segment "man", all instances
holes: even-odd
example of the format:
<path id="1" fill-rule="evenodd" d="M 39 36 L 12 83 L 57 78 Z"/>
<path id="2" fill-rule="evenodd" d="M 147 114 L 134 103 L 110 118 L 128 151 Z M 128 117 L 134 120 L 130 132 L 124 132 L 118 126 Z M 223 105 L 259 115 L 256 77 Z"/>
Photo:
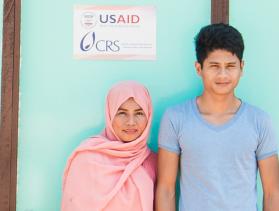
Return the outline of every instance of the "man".
<path id="1" fill-rule="evenodd" d="M 244 44 L 241 34 L 234 27 L 224 24 L 212 24 L 201 29 L 195 39 L 197 60 L 195 66 L 197 73 L 203 81 L 203 93 L 194 99 L 168 109 L 164 114 L 161 124 L 159 136 L 158 181 L 156 195 L 156 211 L 175 211 L 175 183 L 180 163 L 180 188 L 179 211 L 257 211 L 257 195 L 256 184 L 257 172 L 259 168 L 264 194 L 264 211 L 279 211 L 279 168 L 277 152 L 277 140 L 268 115 L 263 111 L 247 103 L 236 97 L 234 91 L 243 72 L 244 63 L 242 59 Z"/>

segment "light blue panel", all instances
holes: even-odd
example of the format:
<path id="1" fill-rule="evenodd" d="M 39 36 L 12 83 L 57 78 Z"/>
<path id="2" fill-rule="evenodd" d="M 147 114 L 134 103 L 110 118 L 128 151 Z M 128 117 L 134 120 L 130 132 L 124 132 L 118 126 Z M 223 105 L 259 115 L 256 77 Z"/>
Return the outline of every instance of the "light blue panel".
<path id="1" fill-rule="evenodd" d="M 279 106 L 278 81 L 278 70 L 277 65 L 279 44 L 278 40 L 279 34 L 279 2 L 275 0 L 258 1 L 250 0 L 240 1 L 242 0 L 234 0 L 230 2 L 230 23 L 241 31 L 244 37 L 246 47 L 244 56 L 245 64 L 244 75 L 238 89 L 238 96 L 239 96 L 247 101 L 264 109 L 271 115 L 278 133 L 279 135 L 279 114 L 278 110 Z M 260 188 L 259 195 L 259 200 L 260 208 L 262 205 L 262 191 Z M 259 180 L 258 186 L 261 187 Z"/>
<path id="2" fill-rule="evenodd" d="M 193 38 L 201 26 L 209 24 L 210 20 L 210 0 L 176 0 L 172 1 L 146 0 L 139 1 L 133 0 L 107 0 L 105 4 L 112 5 L 155 5 L 157 9 L 157 43 L 158 49 L 156 61 L 96 61 L 74 60 L 72 54 L 72 43 L 73 25 L 72 20 L 74 4 L 104 4 L 104 0 L 97 1 L 49 0 L 27 0 L 22 2 L 21 49 L 22 58 L 20 80 L 20 108 L 18 162 L 18 180 L 17 211 L 58 211 L 60 206 L 62 174 L 67 158 L 75 147 L 85 138 L 102 130 L 104 123 L 104 102 L 106 93 L 111 85 L 120 80 L 132 79 L 144 83 L 148 88 L 152 96 L 155 112 L 150 141 L 150 146 L 157 151 L 157 132 L 161 115 L 166 107 L 175 104 L 193 96 L 201 91 L 201 83 L 195 73 L 194 66 L 195 59 Z"/>

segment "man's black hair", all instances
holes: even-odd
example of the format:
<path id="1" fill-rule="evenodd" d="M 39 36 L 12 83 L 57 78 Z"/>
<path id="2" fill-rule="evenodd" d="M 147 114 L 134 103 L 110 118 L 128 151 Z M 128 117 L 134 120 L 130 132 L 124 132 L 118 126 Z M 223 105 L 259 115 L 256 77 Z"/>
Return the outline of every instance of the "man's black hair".
<path id="1" fill-rule="evenodd" d="M 208 54 L 217 49 L 226 50 L 237 56 L 240 61 L 242 61 L 243 54 L 244 48 L 244 44 L 242 36 L 238 30 L 228 24 L 218 23 L 219 24 L 214 24 L 208 25 L 202 28 L 201 29 L 195 38 L 195 42 L 196 52 L 197 61 L 203 66 L 203 61 L 207 58 Z"/>

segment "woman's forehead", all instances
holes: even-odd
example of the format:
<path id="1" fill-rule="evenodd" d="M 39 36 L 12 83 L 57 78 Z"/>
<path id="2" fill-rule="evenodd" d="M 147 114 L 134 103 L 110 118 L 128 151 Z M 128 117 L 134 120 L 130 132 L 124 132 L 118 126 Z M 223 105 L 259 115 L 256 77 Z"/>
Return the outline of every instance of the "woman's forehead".
<path id="1" fill-rule="evenodd" d="M 118 109 L 118 110 L 122 109 L 120 110 L 142 110 L 141 106 L 137 103 L 133 97 L 128 98 L 125 102 L 122 103 Z"/>

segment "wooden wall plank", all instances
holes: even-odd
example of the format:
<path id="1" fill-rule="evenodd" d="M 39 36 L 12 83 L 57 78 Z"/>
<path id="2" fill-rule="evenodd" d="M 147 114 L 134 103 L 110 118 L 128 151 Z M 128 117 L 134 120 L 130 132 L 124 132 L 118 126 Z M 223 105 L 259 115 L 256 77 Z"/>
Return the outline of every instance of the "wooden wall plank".
<path id="1" fill-rule="evenodd" d="M 229 22 L 229 0 L 211 0 L 211 23 L 224 23 L 228 24 Z"/>
<path id="2" fill-rule="evenodd" d="M 0 211 L 16 211 L 16 195 L 17 173 L 17 152 L 18 130 L 18 113 L 19 91 L 19 73 L 20 51 L 20 0 L 4 0 L 3 5 L 3 39 L 2 62 L 1 111 L 0 143 Z"/>

